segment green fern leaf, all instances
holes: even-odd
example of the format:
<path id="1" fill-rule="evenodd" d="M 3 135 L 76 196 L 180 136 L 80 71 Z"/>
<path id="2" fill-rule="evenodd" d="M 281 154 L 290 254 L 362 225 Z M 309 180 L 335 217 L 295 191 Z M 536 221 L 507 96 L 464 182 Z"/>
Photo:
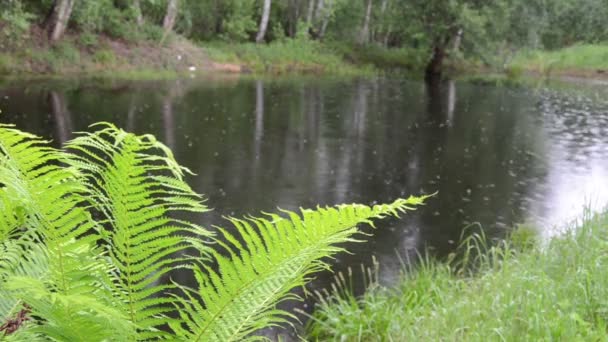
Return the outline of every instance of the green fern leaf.
<path id="1" fill-rule="evenodd" d="M 117 270 L 114 292 L 120 296 L 122 308 L 129 320 L 141 328 L 140 339 L 161 333 L 155 329 L 169 320 L 161 314 L 173 310 L 174 298 L 162 295 L 173 285 L 165 285 L 160 281 L 167 273 L 185 262 L 182 256 L 185 249 L 191 247 L 188 236 L 210 236 L 210 233 L 191 223 L 171 217 L 176 212 L 204 212 L 208 210 L 203 204 L 201 196 L 195 194 L 183 180 L 183 176 L 188 170 L 178 165 L 169 149 L 149 135 L 139 136 L 125 132 L 109 124 L 102 124 L 101 129 L 94 133 L 86 133 L 66 144 L 67 148 L 74 152 L 69 162 L 87 177 L 90 203 L 105 216 L 108 253 Z"/>
<path id="2" fill-rule="evenodd" d="M 54 321 L 70 322 L 82 319 L 84 313 L 90 312 L 89 301 L 97 301 L 102 305 L 113 306 L 112 294 L 104 285 L 111 268 L 95 245 L 99 237 L 95 232 L 96 224 L 91 218 L 83 200 L 84 188 L 77 169 L 66 165 L 64 153 L 47 146 L 47 142 L 33 135 L 16 130 L 10 125 L 0 125 L 0 196 L 2 209 L 0 222 L 3 239 L 1 249 L 7 252 L 0 256 L 0 292 L 11 300 L 0 303 L 4 321 L 25 304 L 31 307 L 33 316 L 45 318 L 36 324 L 37 330 L 52 333 Z M 47 295 L 39 297 L 32 296 L 31 287 L 19 287 L 18 284 L 38 283 Z M 79 301 L 68 301 L 58 307 L 53 298 L 72 298 L 78 295 Z M 96 331 L 103 328 L 103 321 L 89 323 L 89 331 Z M 43 315 L 58 308 L 56 319 Z"/>
<path id="3" fill-rule="evenodd" d="M 217 240 L 230 256 L 226 257 L 217 252 L 213 253 L 218 266 L 217 270 L 204 266 L 193 267 L 200 288 L 194 292 L 184 288 L 187 298 L 179 300 L 182 306 L 180 313 L 183 324 L 175 323 L 171 325 L 176 334 L 186 341 L 238 341 L 246 339 L 252 333 L 261 328 L 283 322 L 291 315 L 275 308 L 276 304 L 286 299 L 295 297 L 289 293 L 292 288 L 303 285 L 312 273 L 328 268 L 323 259 L 344 250 L 336 244 L 348 241 L 356 241 L 354 237 L 359 231 L 356 226 L 361 223 L 372 224 L 372 219 L 398 214 L 423 203 L 425 197 L 411 197 L 406 200 L 401 199 L 391 204 L 370 207 L 362 205 L 343 205 L 332 208 L 319 208 L 315 210 L 302 210 L 300 215 L 287 211 L 288 219 L 273 214 L 265 218 L 229 219 L 238 232 L 238 238 L 230 234 L 225 230 L 221 230 L 225 242 Z"/>

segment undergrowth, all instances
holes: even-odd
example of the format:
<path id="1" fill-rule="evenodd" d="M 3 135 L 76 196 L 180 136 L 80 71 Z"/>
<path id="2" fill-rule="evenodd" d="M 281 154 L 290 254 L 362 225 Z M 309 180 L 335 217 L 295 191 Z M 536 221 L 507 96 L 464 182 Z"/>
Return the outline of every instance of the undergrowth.
<path id="1" fill-rule="evenodd" d="M 596 71 L 602 73 L 608 71 L 608 45 L 590 44 L 581 44 L 561 49 L 549 51 L 539 50 L 526 50 L 519 53 L 514 57 L 512 61 L 505 66 L 507 70 L 515 70 L 515 72 L 522 72 L 519 70 L 532 70 L 547 76 L 554 72 Z"/>
<path id="2" fill-rule="evenodd" d="M 253 72 L 277 74 L 290 73 L 321 73 L 344 74 L 370 74 L 374 73 L 374 67 L 368 63 L 355 64 L 345 60 L 339 52 L 331 46 L 320 42 L 306 39 L 291 39 L 277 41 L 267 44 L 257 44 L 251 43 L 231 44 L 218 42 L 214 43 L 206 43 L 204 46 L 211 59 L 218 62 L 243 64 Z"/>
<path id="3" fill-rule="evenodd" d="M 377 284 L 361 297 L 355 297 L 348 289 L 335 292 L 330 297 L 324 297 L 313 316 L 308 327 L 308 335 L 311 340 L 370 341 L 576 341 L 604 341 L 607 336 L 608 306 L 608 256 L 606 252 L 608 245 L 608 213 L 587 216 L 580 224 L 576 224 L 564 233 L 544 243 L 537 242 L 527 230 L 519 230 L 509 239 L 495 246 L 486 246 L 483 235 L 475 235 L 462 243 L 460 262 L 438 262 L 425 257 L 414 267 L 405 270 L 401 279 L 396 286 L 388 288 Z"/>

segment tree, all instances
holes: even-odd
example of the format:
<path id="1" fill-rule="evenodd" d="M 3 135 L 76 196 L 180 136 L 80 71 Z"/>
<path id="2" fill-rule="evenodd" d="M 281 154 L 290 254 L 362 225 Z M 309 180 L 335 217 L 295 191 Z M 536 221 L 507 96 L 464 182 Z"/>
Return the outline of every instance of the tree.
<path id="1" fill-rule="evenodd" d="M 136 18 L 136 22 L 138 26 L 142 26 L 144 21 L 143 15 L 141 7 L 140 0 L 133 0 L 133 9 L 135 13 Z"/>
<path id="2" fill-rule="evenodd" d="M 260 22 L 259 29 L 256 38 L 256 43 L 260 43 L 263 41 L 266 34 L 269 19 L 270 15 L 271 4 L 271 0 L 264 0 L 262 15 Z"/>
<path id="3" fill-rule="evenodd" d="M 178 11 L 178 1 L 180 0 L 169 0 L 168 2 L 165 16 L 163 20 L 163 28 L 165 31 L 165 35 L 172 31 L 177 17 Z"/>
<path id="4" fill-rule="evenodd" d="M 74 4 L 74 0 L 55 0 L 49 18 L 48 16 L 47 24 L 49 39 L 53 42 L 59 40 L 64 34 L 68 24 L 72 11 Z"/>
<path id="5" fill-rule="evenodd" d="M 362 26 L 359 37 L 359 42 L 360 44 L 364 44 L 368 42 L 369 41 L 370 31 L 370 25 L 372 10 L 372 0 L 367 0 L 366 8 L 363 25 Z"/>

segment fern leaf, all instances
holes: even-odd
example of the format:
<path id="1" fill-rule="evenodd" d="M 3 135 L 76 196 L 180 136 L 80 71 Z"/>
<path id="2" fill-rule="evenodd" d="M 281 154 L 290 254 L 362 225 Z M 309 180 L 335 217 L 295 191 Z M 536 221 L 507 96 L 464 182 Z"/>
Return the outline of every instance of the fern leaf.
<path id="1" fill-rule="evenodd" d="M 185 261 L 180 256 L 190 245 L 187 235 L 210 236 L 210 233 L 195 225 L 172 217 L 177 212 L 204 212 L 208 210 L 204 204 L 202 197 L 193 192 L 182 178 L 188 170 L 178 165 L 171 154 L 169 149 L 149 135 L 139 136 L 125 132 L 109 124 L 102 124 L 97 132 L 83 134 L 66 145 L 69 150 L 74 152 L 69 163 L 80 170 L 88 180 L 88 188 L 91 204 L 105 217 L 109 256 L 117 269 L 115 291 L 120 297 L 124 311 L 129 320 L 141 328 L 140 340 L 169 320 L 161 315 L 173 309 L 173 298 L 161 297 L 171 286 L 161 284 L 161 278 Z"/>
<path id="2" fill-rule="evenodd" d="M 88 310 L 85 306 L 94 300 L 103 305 L 113 306 L 112 294 L 102 285 L 111 268 L 95 245 L 99 238 L 94 229 L 96 225 L 90 216 L 83 200 L 84 189 L 77 168 L 66 166 L 64 153 L 47 146 L 47 142 L 33 135 L 19 131 L 10 125 L 0 125 L 0 204 L 4 210 L 0 213 L 0 223 L 3 239 L 1 248 L 5 252 L 0 257 L 0 292 L 4 298 L 10 298 L 9 302 L 0 301 L 4 321 L 16 309 L 22 308 L 24 303 L 31 307 L 35 316 L 45 318 L 36 324 L 37 329 L 51 331 L 53 320 L 43 314 L 54 308 L 59 308 L 64 322 L 77 321 Z M 38 283 L 47 295 L 37 298 L 24 288 L 16 287 L 15 278 Z M 58 307 L 52 298 L 72 298 L 79 295 L 79 301 L 70 301 Z M 101 329 L 103 321 L 90 323 L 90 331 Z"/>
<path id="3" fill-rule="evenodd" d="M 401 199 L 391 204 L 370 207 L 362 205 L 344 205 L 331 208 L 320 208 L 316 210 L 302 210 L 300 215 L 287 211 L 288 219 L 273 214 L 265 218 L 229 219 L 238 232 L 238 238 L 221 229 L 223 237 L 226 242 L 216 241 L 227 250 L 228 258 L 218 252 L 214 253 L 217 269 L 203 266 L 193 267 L 199 287 L 195 293 L 184 288 L 187 297 L 179 300 L 182 306 L 180 313 L 183 324 L 173 323 L 172 327 L 177 335 L 187 341 L 242 341 L 258 329 L 285 321 L 290 314 L 275 308 L 277 303 L 295 296 L 289 294 L 292 288 L 303 285 L 311 274 L 329 266 L 322 260 L 344 250 L 336 245 L 346 241 L 353 241 L 358 232 L 357 225 L 361 223 L 373 224 L 371 220 L 401 213 L 423 203 L 424 197 L 411 197 L 407 200 Z"/>

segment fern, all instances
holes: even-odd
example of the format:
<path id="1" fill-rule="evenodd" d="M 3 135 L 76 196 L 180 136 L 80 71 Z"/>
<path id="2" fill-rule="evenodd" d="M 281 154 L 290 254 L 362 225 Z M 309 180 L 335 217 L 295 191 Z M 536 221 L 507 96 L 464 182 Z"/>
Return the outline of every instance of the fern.
<path id="1" fill-rule="evenodd" d="M 47 142 L 7 125 L 0 126 L 0 324 L 17 321 L 21 324 L 15 332 L 3 337 L 8 340 L 36 340 L 75 341 L 82 340 L 121 341 L 166 339 L 188 341 L 230 341 L 254 339 L 253 333 L 261 328 L 290 321 L 292 315 L 277 308 L 277 304 L 288 299 L 298 299 L 291 291 L 294 287 L 303 286 L 315 272 L 329 268 L 325 260 L 343 250 L 339 243 L 358 240 L 358 225 L 391 215 L 395 216 L 422 203 L 426 197 L 413 197 L 371 207 L 356 204 L 266 215 L 260 218 L 228 219 L 237 234 L 221 228 L 217 237 L 201 227 L 180 218 L 184 213 L 201 213 L 208 210 L 201 196 L 193 192 L 183 179 L 188 170 L 178 165 L 169 149 L 150 135 L 136 136 L 103 122 L 96 132 L 82 134 L 67 144 L 65 152 L 50 148 Z M 177 267 L 191 270 L 198 286 L 190 288 L 167 281 L 168 273 Z M 196 251 L 196 256 L 186 255 L 187 248 Z"/>
<path id="2" fill-rule="evenodd" d="M 127 133 L 109 124 L 103 124 L 102 129 L 94 133 L 84 134 L 67 144 L 67 148 L 78 153 L 71 156 L 70 163 L 79 169 L 87 178 L 90 203 L 105 216 L 108 252 L 117 269 L 115 290 L 124 305 L 123 310 L 131 321 L 142 329 L 141 339 L 161 333 L 154 328 L 169 322 L 163 314 L 173 309 L 174 298 L 163 295 L 172 285 L 159 283 L 159 279 L 188 259 L 178 255 L 190 246 L 187 235 L 210 236 L 210 233 L 191 223 L 169 217 L 172 211 L 206 212 L 207 208 L 202 203 L 202 198 L 191 190 L 182 178 L 187 169 L 179 166 L 172 156 L 170 150 L 150 135 L 138 136 Z"/>
<path id="3" fill-rule="evenodd" d="M 310 274 L 328 268 L 328 264 L 322 260 L 344 250 L 336 244 L 348 241 L 357 241 L 352 238 L 358 233 L 357 225 L 361 223 L 371 223 L 371 219 L 397 214 L 421 203 L 423 199 L 411 197 L 407 200 L 398 200 L 391 204 L 371 207 L 360 205 L 344 205 L 333 208 L 320 208 L 316 210 L 302 210 L 300 215 L 293 212 L 286 212 L 290 219 L 271 214 L 266 218 L 252 218 L 245 220 L 229 219 L 238 231 L 238 239 L 225 230 L 221 229 L 225 243 L 218 239 L 218 243 L 229 253 L 229 259 L 217 252 L 213 253 L 218 266 L 218 271 L 206 266 L 194 268 L 199 287 L 194 295 L 189 291 L 188 299 L 179 300 L 185 309 L 180 312 L 184 325 L 172 325 L 176 333 L 186 341 L 241 341 L 256 330 L 285 321 L 291 315 L 274 307 L 278 302 L 295 297 L 288 292 L 293 288 L 304 285 Z M 196 301 L 195 296 L 202 298 L 203 304 Z"/>
<path id="4" fill-rule="evenodd" d="M 36 294 L 28 284 L 35 282 L 43 283 L 47 293 L 68 298 L 77 294 L 98 301 L 99 305 L 112 306 L 112 294 L 103 287 L 103 279 L 110 266 L 94 248 L 98 237 L 93 230 L 95 224 L 88 213 L 80 195 L 85 190 L 76 169 L 61 164 L 63 153 L 47 146 L 46 142 L 33 135 L 21 132 L 8 125 L 0 125 L 0 184 L 4 193 L 2 203 L 5 208 L 21 208 L 18 212 L 3 211 L 0 231 L 7 232 L 1 248 L 11 250 L 0 258 L 0 293 L 11 293 L 10 300 L 3 301 L 4 317 L 22 309 L 21 304 L 27 301 L 35 315 L 45 316 L 45 323 L 37 327 L 41 333 L 49 332 L 44 328 L 52 328 L 53 320 L 43 314 L 57 305 L 53 297 L 43 296 L 36 300 Z M 74 301 L 61 306 L 63 322 L 79 321 L 86 310 L 84 301 Z M 90 320 L 89 327 L 102 327 L 98 321 Z M 26 228 L 19 231 L 20 225 Z M 41 250 L 39 244 L 45 246 Z"/>

